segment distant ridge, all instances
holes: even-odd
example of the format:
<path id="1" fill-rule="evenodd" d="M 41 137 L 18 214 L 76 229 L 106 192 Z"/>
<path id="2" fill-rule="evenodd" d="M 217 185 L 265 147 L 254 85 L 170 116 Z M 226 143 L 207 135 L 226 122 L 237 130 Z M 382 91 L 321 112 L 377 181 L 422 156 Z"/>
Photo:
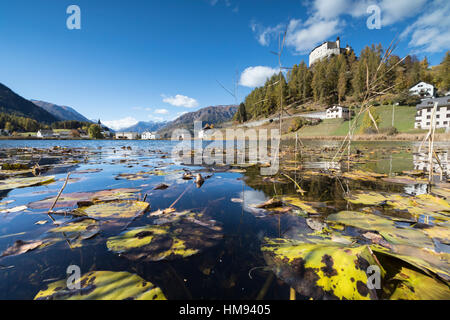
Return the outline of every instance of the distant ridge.
<path id="1" fill-rule="evenodd" d="M 63 121 L 73 120 L 83 122 L 92 122 L 72 108 L 67 106 L 62 106 L 47 102 L 38 100 L 33 100 L 29 100 L 39 107 L 45 110 L 60 120 Z"/>
<path id="2" fill-rule="evenodd" d="M 218 106 L 211 106 L 201 109 L 197 111 L 188 113 L 181 116 L 169 123 L 159 131 L 159 134 L 164 137 L 169 137 L 173 130 L 178 129 L 185 128 L 183 129 L 193 130 L 194 121 L 202 121 L 203 125 L 208 124 L 213 124 L 215 125 L 232 120 L 234 116 L 238 109 L 238 106 L 234 105 L 220 105 Z"/>
<path id="3" fill-rule="evenodd" d="M 158 122 L 150 121 L 146 122 L 142 121 L 134 125 L 127 128 L 121 129 L 115 131 L 126 132 L 133 132 L 142 133 L 147 131 L 152 132 L 157 131 L 162 128 L 168 124 L 168 122 Z"/>
<path id="4" fill-rule="evenodd" d="M 59 119 L 47 111 L 35 105 L 35 104 L 12 91 L 11 89 L 0 83 L 0 112 L 23 117 L 30 118 L 36 120 L 40 122 L 48 123 L 52 123 L 60 120 Z"/>

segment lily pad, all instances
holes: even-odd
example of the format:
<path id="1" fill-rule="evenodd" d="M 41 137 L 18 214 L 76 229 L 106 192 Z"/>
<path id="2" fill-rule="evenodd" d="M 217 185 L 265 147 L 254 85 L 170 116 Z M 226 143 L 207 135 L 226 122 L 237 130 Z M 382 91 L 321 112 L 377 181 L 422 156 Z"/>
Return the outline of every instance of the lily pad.
<path id="1" fill-rule="evenodd" d="M 42 290 L 35 296 L 34 300 L 131 300 L 167 300 L 160 288 L 136 275 L 126 272 L 95 271 L 87 273 L 73 283 L 74 286 L 79 285 L 79 290 L 72 290 L 67 287 L 67 280 L 62 280 L 49 284 L 46 289 Z"/>
<path id="2" fill-rule="evenodd" d="M 399 283 L 396 287 L 394 292 L 390 298 L 392 300 L 450 300 L 450 289 L 448 285 L 440 281 L 416 271 L 403 267 L 400 271 L 393 279 L 399 281 Z"/>
<path id="3" fill-rule="evenodd" d="M 370 265 L 378 265 L 367 246 L 347 246 L 334 243 L 305 243 L 301 241 L 286 239 L 266 239 L 261 249 L 267 263 L 276 275 L 302 295 L 316 299 L 377 299 L 376 291 L 368 288 L 367 270 Z"/>
<path id="4" fill-rule="evenodd" d="M 98 234 L 100 230 L 98 223 L 96 220 L 88 218 L 79 218 L 72 221 L 66 223 L 58 227 L 49 230 L 48 233 L 52 235 L 52 236 L 56 234 L 61 234 L 65 239 L 69 239 L 86 240 L 91 238 Z"/>
<path id="5" fill-rule="evenodd" d="M 16 189 L 17 188 L 22 188 L 36 186 L 50 183 L 54 181 L 54 176 L 41 176 L 43 177 L 39 177 L 17 178 L 12 178 L 4 180 L 0 180 L 0 191 Z"/>
<path id="6" fill-rule="evenodd" d="M 11 256 L 19 255 L 33 250 L 37 249 L 43 245 L 44 245 L 44 242 L 40 240 L 32 241 L 27 241 L 17 240 L 13 245 L 9 247 L 4 251 L 0 257 Z"/>
<path id="7" fill-rule="evenodd" d="M 313 208 L 312 204 L 301 200 L 297 197 L 293 196 L 287 196 L 282 198 L 282 201 L 292 205 L 301 209 L 306 212 L 310 214 L 318 214 L 318 211 L 314 208 Z"/>
<path id="8" fill-rule="evenodd" d="M 328 216 L 327 221 L 341 224 L 369 231 L 376 231 L 380 234 L 391 244 L 399 244 L 412 245 L 425 248 L 434 249 L 434 243 L 428 236 L 419 229 L 407 228 L 409 227 L 402 228 L 396 227 L 395 221 L 373 214 L 368 214 L 351 211 L 344 211 Z"/>
<path id="9" fill-rule="evenodd" d="M 124 201 L 104 202 L 98 203 L 88 206 L 79 208 L 74 211 L 73 214 L 81 216 L 87 216 L 91 218 L 98 219 L 133 219 L 143 214 L 149 207 L 149 203 L 140 201 L 122 200 Z"/>
<path id="10" fill-rule="evenodd" d="M 124 200 L 135 199 L 137 193 L 141 190 L 130 188 L 122 188 L 120 189 L 103 190 L 95 192 L 79 192 L 62 194 L 56 203 L 55 208 L 64 208 L 73 207 L 79 204 L 85 204 L 91 202 L 93 203 L 98 202 L 103 202 L 119 200 Z M 29 203 L 29 207 L 33 209 L 46 209 L 50 208 L 55 201 L 56 197 L 52 197 L 39 201 Z"/>
<path id="11" fill-rule="evenodd" d="M 189 257 L 198 253 L 217 244 L 218 239 L 222 238 L 222 234 L 217 230 L 194 224 L 182 222 L 171 225 L 150 225 L 128 230 L 115 237 L 112 237 L 107 240 L 107 246 L 109 250 L 122 255 L 131 260 L 157 261 L 164 260 L 172 260 Z"/>

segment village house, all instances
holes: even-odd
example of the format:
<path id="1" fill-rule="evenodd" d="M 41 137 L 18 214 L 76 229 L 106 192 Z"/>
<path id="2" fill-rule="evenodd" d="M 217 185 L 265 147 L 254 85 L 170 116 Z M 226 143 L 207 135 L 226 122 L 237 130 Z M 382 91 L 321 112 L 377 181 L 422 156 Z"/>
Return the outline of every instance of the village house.
<path id="1" fill-rule="evenodd" d="M 424 82 L 420 82 L 417 84 L 409 89 L 411 95 L 415 95 L 420 97 L 421 98 L 429 98 L 436 97 L 436 95 L 437 89 L 431 84 L 429 84 Z"/>
<path id="2" fill-rule="evenodd" d="M 141 138 L 143 140 L 155 140 L 160 139 L 160 136 L 155 132 L 147 132 L 149 131 L 142 133 Z"/>
<path id="3" fill-rule="evenodd" d="M 60 131 L 54 132 L 53 136 L 57 138 L 66 139 L 71 137 L 72 136 L 71 134 L 71 130 L 62 130 Z"/>
<path id="4" fill-rule="evenodd" d="M 39 130 L 36 135 L 39 138 L 46 138 L 53 137 L 54 135 L 53 130 Z"/>
<path id="5" fill-rule="evenodd" d="M 450 97 L 441 97 L 439 98 L 435 98 L 424 100 L 416 106 L 417 111 L 415 121 L 415 129 L 429 129 L 431 125 L 432 119 L 433 109 L 436 102 L 437 104 L 437 109 L 435 117 L 435 128 L 446 128 L 450 127 Z"/>
<path id="6" fill-rule="evenodd" d="M 340 40 L 339 36 L 335 42 L 333 42 L 327 41 L 313 49 L 310 54 L 309 57 L 309 66 L 311 67 L 315 62 L 324 58 L 327 58 L 333 55 L 338 55 L 346 53 L 350 53 L 353 49 L 347 45 L 346 48 L 341 48 L 340 45 Z"/>
<path id="7" fill-rule="evenodd" d="M 118 132 L 115 134 L 115 138 L 119 140 L 137 140 L 139 137 L 138 133 L 134 132 Z"/>
<path id="8" fill-rule="evenodd" d="M 210 136 L 212 132 L 212 128 L 211 126 L 207 124 L 203 129 L 198 132 L 198 138 L 201 139 L 208 139 Z"/>
<path id="9" fill-rule="evenodd" d="M 347 107 L 337 106 L 333 106 L 326 109 L 326 119 L 349 119 L 351 118 L 351 114 L 349 109 Z"/>

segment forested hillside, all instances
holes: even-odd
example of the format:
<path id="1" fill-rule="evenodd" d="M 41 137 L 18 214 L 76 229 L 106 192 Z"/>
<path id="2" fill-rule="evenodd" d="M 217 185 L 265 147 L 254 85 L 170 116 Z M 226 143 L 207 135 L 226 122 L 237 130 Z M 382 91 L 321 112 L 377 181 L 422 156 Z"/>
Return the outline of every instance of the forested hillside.
<path id="1" fill-rule="evenodd" d="M 322 60 L 309 67 L 303 62 L 294 66 L 286 75 L 282 74 L 273 75 L 263 86 L 255 89 L 246 97 L 244 104 L 236 115 L 235 120 L 242 121 L 244 112 L 248 120 L 260 117 L 265 117 L 280 110 L 280 103 L 284 104 L 282 108 L 293 107 L 308 110 L 312 108 L 321 109 L 332 104 L 356 105 L 362 101 L 367 89 L 367 79 L 374 79 L 376 74 L 376 89 L 379 93 L 378 102 L 389 104 L 395 103 L 410 104 L 414 103 L 408 95 L 408 89 L 421 81 L 434 84 L 442 95 L 450 89 L 450 55 L 448 51 L 440 65 L 431 68 L 426 58 L 420 60 L 413 56 L 408 56 L 403 59 L 395 55 L 389 55 L 381 65 L 385 52 L 381 45 L 373 46 L 364 48 L 359 57 L 352 52 Z"/>

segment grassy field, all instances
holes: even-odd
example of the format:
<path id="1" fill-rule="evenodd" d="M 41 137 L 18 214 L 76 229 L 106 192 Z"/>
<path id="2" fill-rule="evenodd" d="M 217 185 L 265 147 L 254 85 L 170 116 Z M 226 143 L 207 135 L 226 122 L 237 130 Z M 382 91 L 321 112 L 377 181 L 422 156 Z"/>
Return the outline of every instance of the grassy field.
<path id="1" fill-rule="evenodd" d="M 316 126 L 309 126 L 301 128 L 298 132 L 303 136 L 344 136 L 348 133 L 349 125 L 353 126 L 355 119 L 353 119 L 349 122 L 342 119 L 327 119 Z M 425 131 L 414 129 L 414 124 L 416 112 L 416 108 L 407 106 L 395 106 L 394 126 L 396 127 L 399 133 L 421 133 Z M 392 126 L 392 106 L 378 106 L 376 109 L 380 118 L 379 129 L 387 128 Z M 356 123 L 356 128 L 355 132 L 359 133 L 362 122 L 363 116 L 361 116 Z"/>

